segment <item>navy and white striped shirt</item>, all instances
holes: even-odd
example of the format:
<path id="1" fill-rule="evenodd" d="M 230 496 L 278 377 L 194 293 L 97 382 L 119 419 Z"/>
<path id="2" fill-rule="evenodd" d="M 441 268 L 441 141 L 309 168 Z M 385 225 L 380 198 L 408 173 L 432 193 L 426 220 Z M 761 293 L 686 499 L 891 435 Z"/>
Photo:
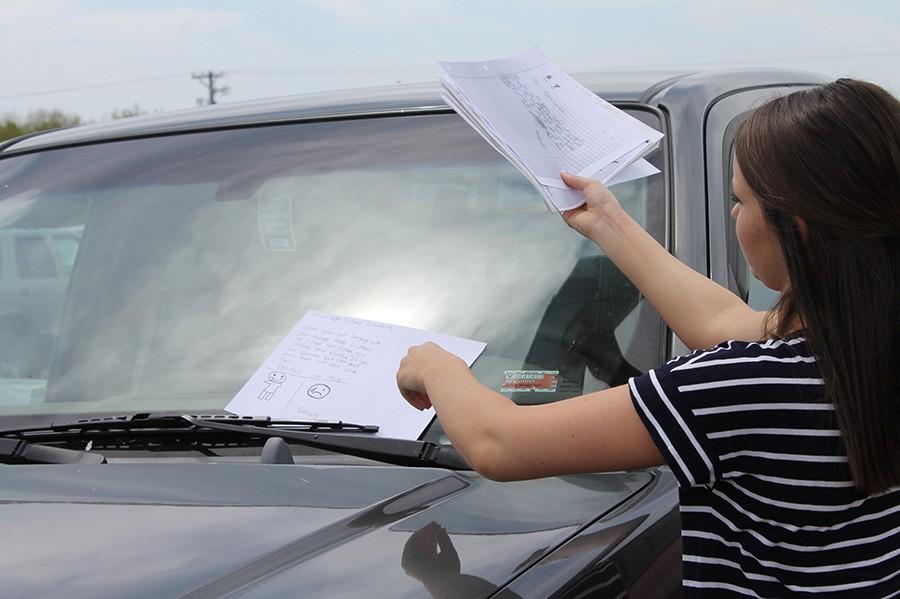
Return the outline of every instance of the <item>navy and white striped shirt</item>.
<path id="1" fill-rule="evenodd" d="M 900 596 L 900 487 L 868 498 L 854 489 L 833 406 L 823 400 L 824 383 L 804 337 L 762 342 L 727 342 L 713 348 L 694 352 L 629 381 L 633 403 L 659 449 L 679 481 L 682 525 L 684 588 L 686 596 L 735 596 L 767 597 L 799 596 L 882 597 Z"/>

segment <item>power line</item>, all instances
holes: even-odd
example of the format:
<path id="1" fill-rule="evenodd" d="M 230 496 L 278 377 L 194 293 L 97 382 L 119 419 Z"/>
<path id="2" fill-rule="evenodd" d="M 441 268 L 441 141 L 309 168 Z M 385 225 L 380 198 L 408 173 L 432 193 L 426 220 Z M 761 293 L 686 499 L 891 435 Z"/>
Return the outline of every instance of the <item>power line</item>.
<path id="1" fill-rule="evenodd" d="M 40 96 L 68 92 L 104 88 L 169 79 L 180 78 L 188 74 L 184 72 L 165 75 L 118 81 L 77 86 L 32 92 L 28 92 L 16 94 L 0 96 L 0 100 Z"/>
<path id="2" fill-rule="evenodd" d="M 708 65 L 715 65 L 721 68 L 739 64 L 749 64 L 774 61 L 802 61 L 832 59 L 849 59 L 882 56 L 895 56 L 900 55 L 900 49 L 875 52 L 858 52 L 834 50 L 827 53 L 797 52 L 774 53 L 742 56 L 738 55 L 718 58 L 683 59 L 677 62 L 668 64 L 672 66 L 682 66 L 694 64 L 699 66 Z"/>
<path id="3" fill-rule="evenodd" d="M 6 100 L 120 86 L 179 78 L 189 75 L 194 79 L 200 80 L 207 88 L 207 100 L 215 100 L 215 94 L 225 94 L 230 91 L 228 87 L 215 88 L 215 80 L 226 75 L 281 76 L 325 75 L 336 76 L 371 73 L 375 69 L 354 67 L 334 67 L 330 68 L 264 69 L 245 69 L 200 73 L 181 72 L 141 78 L 131 79 L 4 95 L 0 95 L 0 100 Z M 798 60 L 840 58 L 856 58 L 900 55 L 900 47 L 893 45 L 871 45 L 855 47 L 819 49 L 807 48 L 788 49 L 763 53 L 723 56 L 712 59 L 708 57 L 691 57 L 679 58 L 674 61 L 655 64 L 643 62 L 639 65 L 622 64 L 618 65 L 607 65 L 605 69 L 640 68 L 648 69 L 657 68 L 675 68 L 689 66 L 700 66 L 705 64 L 725 65 L 729 62 L 736 63 L 745 63 L 771 59 Z M 402 71 L 408 73 L 412 71 L 429 72 L 433 70 L 420 65 L 400 68 L 392 67 L 383 67 L 378 70 L 385 72 Z"/>
<path id="4" fill-rule="evenodd" d="M 736 67 L 740 65 L 748 65 L 753 66 L 755 62 L 760 66 L 765 66 L 775 60 L 782 62 L 833 59 L 849 59 L 882 56 L 895 56 L 900 55 L 900 47 L 886 47 L 882 49 L 873 48 L 869 49 L 860 48 L 812 50 L 801 49 L 730 55 L 724 55 L 711 58 L 707 56 L 701 57 L 680 57 L 675 60 L 666 62 L 653 62 L 643 61 L 639 63 L 623 63 L 612 65 L 606 65 L 605 70 L 613 69 L 618 71 L 625 70 L 644 69 L 651 70 L 681 68 L 723 68 Z"/>
<path id="5" fill-rule="evenodd" d="M 436 65 L 424 64 L 423 65 L 391 66 L 380 67 L 377 69 L 373 67 L 344 67 L 273 69 L 242 69 L 227 71 L 228 74 L 241 75 L 286 76 L 305 76 L 309 75 L 328 76 L 367 75 L 378 69 L 386 73 L 395 72 L 409 72 L 416 71 L 424 73 L 438 72 Z"/>

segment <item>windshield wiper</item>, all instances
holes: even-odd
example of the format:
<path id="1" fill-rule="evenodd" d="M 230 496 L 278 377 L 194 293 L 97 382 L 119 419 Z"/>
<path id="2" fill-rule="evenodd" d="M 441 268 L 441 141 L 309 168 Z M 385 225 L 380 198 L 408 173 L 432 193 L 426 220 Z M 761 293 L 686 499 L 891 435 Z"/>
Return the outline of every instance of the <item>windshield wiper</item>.
<path id="1" fill-rule="evenodd" d="M 65 423 L 0 431 L 0 437 L 12 437 L 36 443 L 56 442 L 74 439 L 89 439 L 89 448 L 95 444 L 110 448 L 113 438 L 127 438 L 130 443 L 144 439 L 177 436 L 192 438 L 198 435 L 221 437 L 223 432 L 232 433 L 229 437 L 252 438 L 278 437 L 306 446 L 403 466 L 423 466 L 462 470 L 471 469 L 453 448 L 424 441 L 376 437 L 370 436 L 378 430 L 378 426 L 335 422 L 276 420 L 266 417 L 249 417 L 230 415 L 196 415 L 143 413 L 139 414 L 83 419 Z"/>
<path id="2" fill-rule="evenodd" d="M 163 413 L 140 413 L 79 419 L 62 423 L 4 430 L 0 430 L 0 437 L 14 436 L 40 440 L 59 439 L 63 437 L 100 433 L 102 437 L 124 433 L 145 434 L 165 433 L 166 431 L 179 432 L 193 429 L 184 421 L 191 419 L 197 419 L 206 422 L 229 422 L 283 430 L 374 433 L 378 431 L 378 426 L 356 424 L 339 421 L 278 420 L 263 416 L 241 416 L 229 414 L 215 414 L 185 415 L 181 413 L 161 412 Z"/>
<path id="3" fill-rule="evenodd" d="M 0 463 L 13 464 L 29 463 L 36 464 L 95 464 L 106 463 L 105 456 L 87 451 L 37 445 L 21 439 L 0 438 Z"/>
<path id="4" fill-rule="evenodd" d="M 271 437 L 279 437 L 293 440 L 306 446 L 403 466 L 421 466 L 436 467 L 457 470 L 470 470 L 471 468 L 463 459 L 454 448 L 425 441 L 378 437 L 369 437 L 298 431 L 275 431 L 253 425 L 236 425 L 219 422 L 212 422 L 183 415 L 184 419 L 199 426 L 219 430 L 250 433 Z"/>

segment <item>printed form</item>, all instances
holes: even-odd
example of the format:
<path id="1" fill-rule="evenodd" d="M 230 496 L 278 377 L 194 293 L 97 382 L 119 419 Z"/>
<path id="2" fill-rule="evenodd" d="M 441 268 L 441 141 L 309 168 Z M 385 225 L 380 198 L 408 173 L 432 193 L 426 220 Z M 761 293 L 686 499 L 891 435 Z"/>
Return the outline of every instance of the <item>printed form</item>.
<path id="1" fill-rule="evenodd" d="M 279 419 L 350 422 L 357 424 L 375 424 L 379 426 L 378 436 L 397 438 L 417 439 L 434 416 L 433 410 L 419 411 L 411 407 L 400 395 L 395 378 L 399 363 L 411 346 L 431 341 L 463 359 L 470 366 L 486 347 L 485 343 L 390 324 L 312 311 L 308 311 L 239 391 L 225 409 L 233 413 L 246 416 L 261 415 Z"/>
<path id="2" fill-rule="evenodd" d="M 656 173 L 657 169 L 640 158 L 659 145 L 662 134 L 598 97 L 552 63 L 536 48 L 522 55 L 483 62 L 439 62 L 445 74 L 441 80 L 448 103 L 475 129 L 529 178 L 554 208 L 564 210 L 583 204 L 582 195 L 567 187 L 558 174 L 563 171 L 596 178 L 608 185 Z"/>

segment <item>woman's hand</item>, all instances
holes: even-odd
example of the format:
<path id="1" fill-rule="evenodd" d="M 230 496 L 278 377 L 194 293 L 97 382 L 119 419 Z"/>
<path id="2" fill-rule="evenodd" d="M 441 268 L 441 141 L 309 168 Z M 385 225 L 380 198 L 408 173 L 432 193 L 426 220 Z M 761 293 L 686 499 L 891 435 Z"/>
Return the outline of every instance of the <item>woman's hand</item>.
<path id="1" fill-rule="evenodd" d="M 405 357 L 401 360 L 397 374 L 397 384 L 401 394 L 412 406 L 420 410 L 424 410 L 433 406 L 427 394 L 425 386 L 425 376 L 427 372 L 444 368 L 452 368 L 460 363 L 468 371 L 468 366 L 458 357 L 448 352 L 436 344 L 431 342 L 411 347 Z"/>
<path id="2" fill-rule="evenodd" d="M 579 207 L 562 213 L 562 217 L 569 226 L 588 238 L 597 241 L 597 227 L 606 219 L 606 214 L 610 209 L 619 207 L 619 202 L 612 192 L 605 186 L 596 180 L 567 173 L 561 173 L 562 180 L 568 185 L 574 189 L 581 191 L 587 203 Z"/>

